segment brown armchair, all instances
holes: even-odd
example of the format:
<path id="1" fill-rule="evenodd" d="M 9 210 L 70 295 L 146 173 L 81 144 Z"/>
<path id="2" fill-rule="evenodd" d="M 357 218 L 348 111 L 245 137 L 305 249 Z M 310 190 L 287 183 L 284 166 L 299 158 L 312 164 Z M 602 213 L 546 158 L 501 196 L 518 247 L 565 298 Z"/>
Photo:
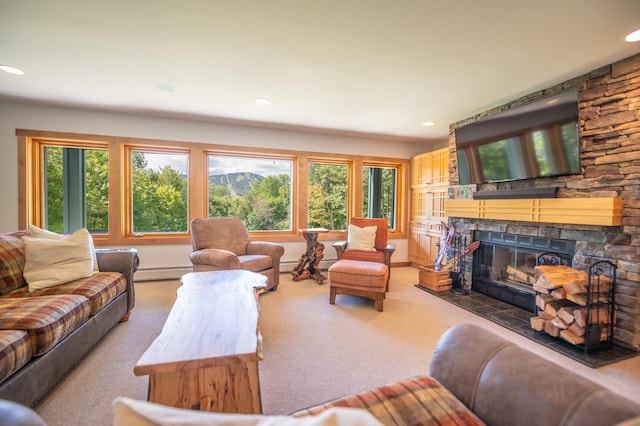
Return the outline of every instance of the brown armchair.
<path id="1" fill-rule="evenodd" d="M 214 218 L 197 218 L 192 220 L 190 226 L 193 251 L 190 256 L 194 272 L 207 271 L 241 269 L 259 273 L 267 277 L 267 290 L 276 290 L 279 283 L 280 260 L 284 253 L 284 247 L 276 243 L 251 241 L 248 231 L 241 219 L 230 217 L 218 217 Z"/>
<path id="2" fill-rule="evenodd" d="M 336 251 L 338 261 L 344 259 L 366 261 L 382 263 L 386 264 L 389 272 L 387 280 L 387 286 L 386 290 L 388 291 L 388 283 L 391 272 L 391 257 L 395 249 L 395 244 L 387 244 L 388 238 L 388 223 L 386 218 L 372 218 L 352 217 L 350 223 L 351 224 L 361 228 L 372 226 L 377 226 L 374 246 L 375 251 L 348 250 L 348 240 L 335 242 L 333 246 Z"/>

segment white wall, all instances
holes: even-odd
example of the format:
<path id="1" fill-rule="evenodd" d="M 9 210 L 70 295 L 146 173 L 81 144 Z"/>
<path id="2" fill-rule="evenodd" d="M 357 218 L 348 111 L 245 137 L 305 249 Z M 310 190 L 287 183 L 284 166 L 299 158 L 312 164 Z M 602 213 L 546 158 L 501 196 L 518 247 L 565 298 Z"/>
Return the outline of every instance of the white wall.
<path id="1" fill-rule="evenodd" d="M 18 170 L 16 129 L 22 129 L 79 133 L 146 138 L 232 145 L 252 147 L 261 147 L 345 154 L 364 154 L 372 156 L 409 159 L 415 155 L 443 146 L 443 141 L 439 141 L 436 145 L 319 134 L 224 124 L 205 121 L 180 119 L 69 107 L 45 105 L 5 99 L 0 99 L 0 180 L 3 184 L 0 189 L 0 232 L 9 232 L 18 228 L 17 183 Z M 170 270 L 191 267 L 188 258 L 190 246 L 145 246 L 137 246 L 141 260 L 141 271 L 159 269 Z M 306 247 L 303 241 L 285 244 L 284 266 L 294 264 Z M 407 239 L 390 241 L 396 244 L 397 249 L 392 260 L 398 262 L 408 261 Z M 325 259 L 335 259 L 335 252 L 330 246 L 331 242 L 326 241 Z"/>

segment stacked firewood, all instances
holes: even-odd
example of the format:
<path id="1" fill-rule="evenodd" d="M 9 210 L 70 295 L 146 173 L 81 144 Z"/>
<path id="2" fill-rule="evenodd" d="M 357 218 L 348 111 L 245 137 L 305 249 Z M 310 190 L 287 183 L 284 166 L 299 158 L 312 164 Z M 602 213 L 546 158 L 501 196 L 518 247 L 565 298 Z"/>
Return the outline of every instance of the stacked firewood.
<path id="1" fill-rule="evenodd" d="M 600 333 L 599 342 L 608 340 L 611 320 L 610 315 L 611 309 L 609 297 L 611 286 L 611 280 L 605 276 L 594 277 L 590 287 L 588 284 L 588 276 L 586 271 L 577 270 L 567 266 L 553 266 L 543 265 L 534 267 L 536 281 L 532 286 L 537 293 L 536 298 L 537 316 L 531 318 L 530 323 L 532 328 L 538 331 L 543 331 L 554 337 L 559 337 L 573 344 L 584 344 L 588 327 Z M 587 308 L 589 290 L 592 296 L 591 305 Z"/>

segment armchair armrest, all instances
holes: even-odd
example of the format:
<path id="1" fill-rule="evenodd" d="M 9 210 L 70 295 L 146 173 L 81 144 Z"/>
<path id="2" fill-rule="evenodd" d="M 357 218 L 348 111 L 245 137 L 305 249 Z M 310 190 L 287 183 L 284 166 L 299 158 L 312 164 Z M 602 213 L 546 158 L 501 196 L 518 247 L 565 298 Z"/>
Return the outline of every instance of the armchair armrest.
<path id="1" fill-rule="evenodd" d="M 252 241 L 247 244 L 247 254 L 254 255 L 256 254 L 261 255 L 267 255 L 273 258 L 275 263 L 276 259 L 280 259 L 284 253 L 284 247 L 279 244 L 271 242 L 259 241 Z"/>
<path id="2" fill-rule="evenodd" d="M 134 274 L 137 270 L 139 265 L 139 257 L 136 249 L 130 248 L 126 249 L 96 249 L 95 252 L 98 263 L 99 270 L 105 272 L 119 272 L 123 274 L 127 281 L 127 301 L 128 311 L 132 310 L 135 304 Z"/>
<path id="3" fill-rule="evenodd" d="M 347 247 L 348 242 L 346 240 L 344 241 L 340 241 L 334 242 L 332 246 L 333 246 L 335 250 L 337 255 L 337 259 L 340 260 L 344 253 Z"/>
<path id="4" fill-rule="evenodd" d="M 390 267 L 391 263 L 391 257 L 393 253 L 394 253 L 396 248 L 395 244 L 387 244 L 383 250 L 384 251 L 385 263 L 387 265 Z"/>
<path id="5" fill-rule="evenodd" d="M 241 269 L 239 260 L 237 255 L 231 251 L 220 249 L 202 249 L 191 253 L 190 255 L 190 259 L 193 265 L 194 272 L 207 271 Z"/>

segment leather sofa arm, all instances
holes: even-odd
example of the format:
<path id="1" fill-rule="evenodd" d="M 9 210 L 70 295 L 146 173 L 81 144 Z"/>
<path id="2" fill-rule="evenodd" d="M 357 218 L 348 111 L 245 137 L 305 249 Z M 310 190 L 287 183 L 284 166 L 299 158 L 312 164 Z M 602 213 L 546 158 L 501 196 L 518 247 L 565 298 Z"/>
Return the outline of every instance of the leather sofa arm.
<path id="1" fill-rule="evenodd" d="M 237 255 L 231 251 L 220 249 L 203 249 L 192 252 L 190 255 L 190 259 L 193 265 L 194 272 L 241 269 L 240 262 Z"/>
<path id="2" fill-rule="evenodd" d="M 139 266 L 139 259 L 137 250 L 132 248 L 124 249 L 105 249 L 95 249 L 99 270 L 105 272 L 120 272 L 125 276 L 127 283 L 128 312 L 132 310 L 135 304 L 134 274 L 137 270 Z"/>
<path id="3" fill-rule="evenodd" d="M 640 415 L 640 405 L 585 378 L 476 325 L 464 324 L 450 328 L 445 332 L 434 349 L 429 368 L 429 375 L 439 381 L 484 422 L 493 426 L 512 425 L 525 420 L 528 425 L 608 425 L 620 423 Z"/>

